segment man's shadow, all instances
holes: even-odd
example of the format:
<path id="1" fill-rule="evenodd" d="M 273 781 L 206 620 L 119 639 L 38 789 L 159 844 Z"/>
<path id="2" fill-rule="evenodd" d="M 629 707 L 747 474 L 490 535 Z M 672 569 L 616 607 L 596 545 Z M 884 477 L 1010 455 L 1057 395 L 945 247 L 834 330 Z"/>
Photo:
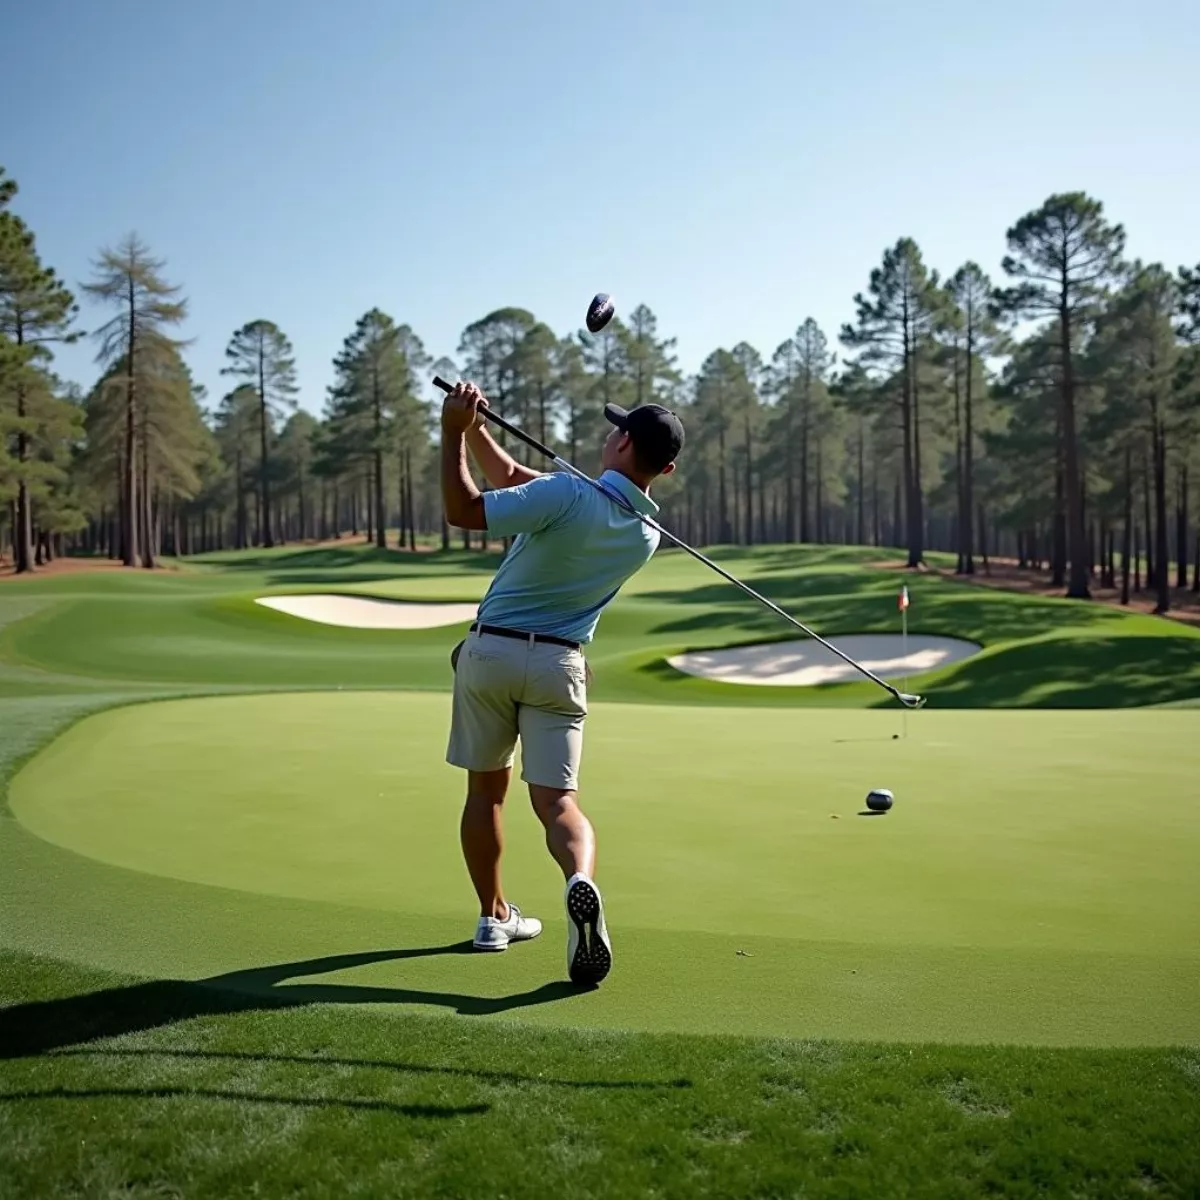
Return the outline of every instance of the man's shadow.
<path id="1" fill-rule="evenodd" d="M 153 981 L 51 1000 L 26 1002 L 0 1010 L 0 1059 L 30 1057 L 107 1038 L 161 1028 L 199 1016 L 224 1015 L 296 1005 L 335 1003 L 425 1004 L 448 1007 L 463 1015 L 484 1016 L 567 999 L 586 990 L 563 981 L 544 984 L 530 991 L 494 998 L 403 988 L 324 984 L 285 984 L 288 979 L 324 974 L 373 964 L 432 956 L 473 953 L 470 941 L 445 945 L 338 955 L 230 972 L 196 981 L 169 980 Z"/>

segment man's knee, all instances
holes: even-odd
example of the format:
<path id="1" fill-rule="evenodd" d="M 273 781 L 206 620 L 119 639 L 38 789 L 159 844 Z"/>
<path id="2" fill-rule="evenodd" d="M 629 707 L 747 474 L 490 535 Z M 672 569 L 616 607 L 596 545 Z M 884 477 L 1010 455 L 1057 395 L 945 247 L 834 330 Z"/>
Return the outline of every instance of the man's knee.
<path id="1" fill-rule="evenodd" d="M 566 789 L 533 784 L 529 784 L 529 793 L 532 806 L 536 814 L 544 824 L 554 820 L 563 812 L 576 807 L 577 793 L 574 789 Z"/>
<path id="2" fill-rule="evenodd" d="M 511 777 L 511 768 L 502 768 L 497 770 L 481 772 L 472 771 L 468 772 L 468 787 L 467 798 L 469 803 L 499 805 L 504 803 Z"/>

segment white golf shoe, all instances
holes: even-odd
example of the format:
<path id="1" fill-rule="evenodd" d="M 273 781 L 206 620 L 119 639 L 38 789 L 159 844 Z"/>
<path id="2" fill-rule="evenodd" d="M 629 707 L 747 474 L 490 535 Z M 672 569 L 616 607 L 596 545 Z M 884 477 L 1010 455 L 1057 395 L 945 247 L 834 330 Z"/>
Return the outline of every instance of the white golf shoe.
<path id="1" fill-rule="evenodd" d="M 576 873 L 567 882 L 565 897 L 568 922 L 568 975 L 575 984 L 599 984 L 610 972 L 612 964 L 612 950 L 605 923 L 602 898 L 594 882 L 581 873 Z"/>
<path id="2" fill-rule="evenodd" d="M 510 903 L 508 917 L 502 920 L 492 917 L 480 916 L 473 941 L 474 949 L 489 951 L 504 951 L 510 942 L 528 940 L 536 937 L 542 932 L 542 924 L 538 919 L 524 916 L 516 905 Z"/>

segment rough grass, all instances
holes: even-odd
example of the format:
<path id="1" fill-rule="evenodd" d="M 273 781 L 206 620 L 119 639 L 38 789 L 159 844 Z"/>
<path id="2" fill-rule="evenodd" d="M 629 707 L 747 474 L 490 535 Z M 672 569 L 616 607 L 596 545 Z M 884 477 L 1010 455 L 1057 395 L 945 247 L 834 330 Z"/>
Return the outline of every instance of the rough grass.
<path id="1" fill-rule="evenodd" d="M 13 1195 L 224 1197 L 252 1189 L 257 1196 L 693 1196 L 1189 1196 L 1200 1183 L 1200 1059 L 1190 1050 L 1083 1051 L 873 1045 L 538 1030 L 418 1018 L 396 1023 L 321 1005 L 240 1011 L 237 997 L 195 997 L 195 985 L 128 982 L 7 953 L 0 960 L 6 1005 L 0 1030 L 0 1177 Z M 154 1029 L 98 1038 L 93 1020 L 115 1006 L 134 1007 Z"/>

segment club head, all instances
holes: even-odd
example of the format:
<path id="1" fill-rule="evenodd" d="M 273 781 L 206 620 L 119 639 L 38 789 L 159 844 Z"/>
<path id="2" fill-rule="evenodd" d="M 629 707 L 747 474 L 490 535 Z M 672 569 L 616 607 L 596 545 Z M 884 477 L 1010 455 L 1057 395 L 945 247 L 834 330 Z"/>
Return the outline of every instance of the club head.
<path id="1" fill-rule="evenodd" d="M 923 707 L 927 700 L 921 696 L 911 694 L 897 693 L 898 698 L 905 707 L 915 709 Z"/>
<path id="2" fill-rule="evenodd" d="M 609 322 L 615 313 L 615 307 L 612 297 L 606 293 L 597 293 L 589 304 L 586 316 L 586 327 L 592 333 L 599 333 Z"/>

